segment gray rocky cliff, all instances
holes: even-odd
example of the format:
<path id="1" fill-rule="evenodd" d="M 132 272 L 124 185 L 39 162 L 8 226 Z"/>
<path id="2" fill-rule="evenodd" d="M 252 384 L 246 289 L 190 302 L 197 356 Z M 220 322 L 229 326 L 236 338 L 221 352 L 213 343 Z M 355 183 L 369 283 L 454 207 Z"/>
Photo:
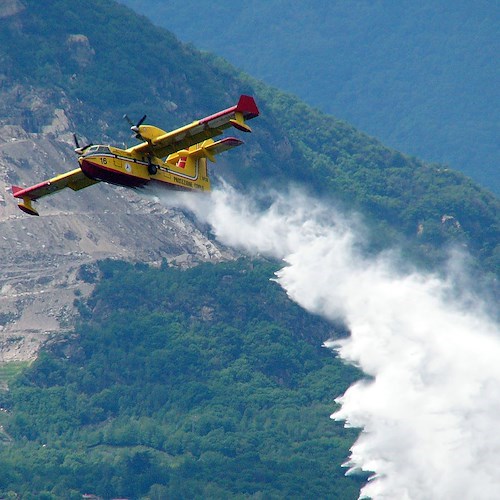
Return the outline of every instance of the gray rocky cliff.
<path id="1" fill-rule="evenodd" d="M 219 261 L 233 258 L 234 254 L 209 238 L 190 216 L 177 209 L 166 208 L 140 192 L 101 183 L 78 192 L 67 189 L 55 195 L 44 198 L 38 204 L 40 217 L 29 216 L 19 210 L 10 190 L 11 185 L 28 186 L 77 167 L 77 161 L 71 142 L 70 121 L 62 109 L 47 110 L 42 101 L 36 103 L 47 118 L 39 127 L 40 133 L 28 132 L 21 124 L 8 124 L 8 117 L 2 117 L 0 131 L 0 361 L 29 360 L 35 357 L 42 343 L 70 329 L 75 313 L 74 300 L 91 292 L 93 285 L 81 278 L 81 266 L 90 266 L 99 259 L 110 258 L 144 262 L 155 266 L 165 260 L 172 264 L 185 267 L 206 261 Z"/>

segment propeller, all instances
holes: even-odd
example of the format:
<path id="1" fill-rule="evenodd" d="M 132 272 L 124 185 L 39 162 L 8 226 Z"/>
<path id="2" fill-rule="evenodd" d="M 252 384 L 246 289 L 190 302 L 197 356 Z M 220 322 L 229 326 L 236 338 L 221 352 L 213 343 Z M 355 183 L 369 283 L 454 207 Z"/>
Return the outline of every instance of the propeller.
<path id="1" fill-rule="evenodd" d="M 76 148 L 74 149 L 75 153 L 79 154 L 79 155 L 83 153 L 85 150 L 93 145 L 93 143 L 90 143 L 82 147 L 80 146 L 76 133 L 73 133 L 73 136 Z"/>
<path id="2" fill-rule="evenodd" d="M 142 125 L 145 120 L 147 116 L 148 115 L 144 115 L 135 125 L 132 121 L 128 116 L 126 113 L 123 117 L 129 124 L 131 129 L 135 134 L 135 138 L 140 139 L 142 139 L 142 137 L 139 130 L 140 125 Z"/>

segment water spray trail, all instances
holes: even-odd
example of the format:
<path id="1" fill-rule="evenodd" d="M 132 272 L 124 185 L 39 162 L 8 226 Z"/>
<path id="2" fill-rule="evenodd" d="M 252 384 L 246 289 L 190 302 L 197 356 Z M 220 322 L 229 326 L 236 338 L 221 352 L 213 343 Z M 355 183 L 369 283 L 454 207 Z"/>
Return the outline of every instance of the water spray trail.
<path id="1" fill-rule="evenodd" d="M 395 269 L 389 254 L 367 257 L 361 251 L 362 230 L 360 224 L 341 216 L 321 203 L 298 193 L 274 194 L 274 202 L 263 208 L 254 200 L 225 187 L 200 204 L 200 198 L 185 198 L 183 202 L 201 219 L 211 224 L 216 235 L 223 243 L 244 249 L 248 252 L 266 254 L 285 260 L 287 265 L 277 273 L 278 281 L 292 299 L 308 310 L 330 319 L 344 321 L 351 332 L 350 338 L 329 345 L 337 350 L 342 358 L 360 367 L 371 378 L 352 385 L 338 401 L 342 407 L 332 417 L 364 430 L 352 448 L 348 467 L 372 472 L 377 475 L 363 488 L 361 494 L 377 498 L 419 499 L 442 498 L 500 498 L 500 434 L 497 429 L 500 412 L 500 334 L 498 325 L 483 314 L 481 304 L 461 304 L 453 292 L 454 281 L 416 273 L 401 273 Z"/>

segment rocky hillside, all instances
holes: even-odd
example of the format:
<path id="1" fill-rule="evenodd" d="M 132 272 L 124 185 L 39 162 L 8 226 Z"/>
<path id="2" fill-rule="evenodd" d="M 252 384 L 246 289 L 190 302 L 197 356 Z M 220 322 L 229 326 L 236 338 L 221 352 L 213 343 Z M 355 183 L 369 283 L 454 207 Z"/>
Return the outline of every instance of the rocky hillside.
<path id="1" fill-rule="evenodd" d="M 20 211 L 10 192 L 11 184 L 27 185 L 76 167 L 76 158 L 72 149 L 69 123 L 63 109 L 50 109 L 50 104 L 25 93 L 25 89 L 18 87 L 16 91 L 17 97 L 26 103 L 26 113 L 31 115 L 36 111 L 47 116 L 49 120 L 41 126 L 45 133 L 30 133 L 18 125 L 4 125 L 0 130 L 0 254 L 2 262 L 0 277 L 0 361 L 32 359 L 43 340 L 71 325 L 74 311 L 73 304 L 75 297 L 89 292 L 92 286 L 80 266 L 91 266 L 98 259 L 113 258 L 150 263 L 159 263 L 164 259 L 182 266 L 188 266 L 201 261 L 218 261 L 232 256 L 229 251 L 220 247 L 197 228 L 193 221 L 180 211 L 167 209 L 137 192 L 101 184 L 79 193 L 63 192 L 52 199 L 46 197 L 40 217 L 30 217 Z M 13 97 L 4 94 L 0 100 L 5 103 Z"/>

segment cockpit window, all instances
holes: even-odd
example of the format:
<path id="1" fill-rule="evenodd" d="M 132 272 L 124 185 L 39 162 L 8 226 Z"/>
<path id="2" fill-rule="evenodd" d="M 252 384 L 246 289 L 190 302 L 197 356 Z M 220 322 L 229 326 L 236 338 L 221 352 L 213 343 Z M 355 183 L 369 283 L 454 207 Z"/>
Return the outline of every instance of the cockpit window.
<path id="1" fill-rule="evenodd" d="M 87 154 L 106 153 L 110 153 L 110 151 L 109 147 L 100 145 L 95 145 L 88 148 L 85 153 Z"/>

